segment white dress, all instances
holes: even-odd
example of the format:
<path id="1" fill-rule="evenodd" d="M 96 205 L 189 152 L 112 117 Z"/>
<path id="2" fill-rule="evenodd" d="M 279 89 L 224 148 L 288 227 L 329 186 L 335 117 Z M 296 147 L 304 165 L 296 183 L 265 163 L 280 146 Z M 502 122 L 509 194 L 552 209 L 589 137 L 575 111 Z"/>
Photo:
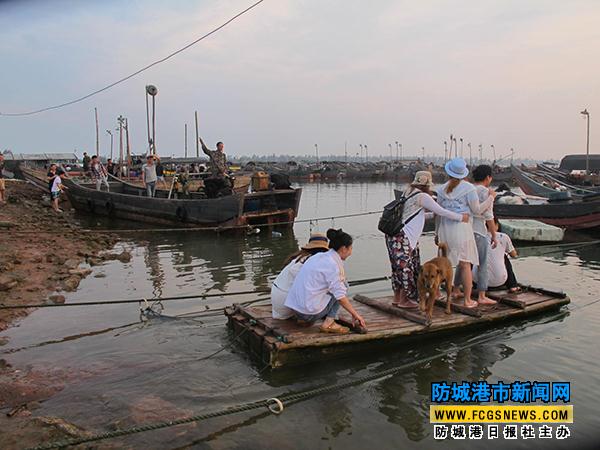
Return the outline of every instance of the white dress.
<path id="1" fill-rule="evenodd" d="M 436 229 L 439 242 L 443 242 L 447 244 L 448 248 L 448 257 L 454 267 L 461 261 L 477 265 L 479 262 L 472 224 L 472 220 L 466 223 L 450 220 L 444 217 L 439 217 L 436 221 Z M 480 203 L 475 186 L 468 182 L 463 180 L 459 184 L 450 194 L 446 192 L 448 182 L 437 188 L 437 201 L 439 205 L 448 210 L 459 213 L 468 213 L 472 215 L 481 215 L 493 202 L 493 197 L 489 196 L 485 202 Z"/>

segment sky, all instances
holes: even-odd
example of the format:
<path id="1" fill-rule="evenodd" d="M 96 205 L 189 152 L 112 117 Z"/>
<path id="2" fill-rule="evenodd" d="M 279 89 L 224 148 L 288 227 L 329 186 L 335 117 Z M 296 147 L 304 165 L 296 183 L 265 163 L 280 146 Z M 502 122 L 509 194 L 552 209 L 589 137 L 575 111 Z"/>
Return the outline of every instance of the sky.
<path id="1" fill-rule="evenodd" d="M 351 0 L 266 0 L 232 24 L 171 59 L 115 87 L 75 105 L 27 117 L 0 117 L 0 150 L 9 149 L 16 153 L 59 152 L 95 153 L 94 107 L 99 110 L 101 155 L 110 153 L 110 137 L 105 130 L 116 128 L 119 114 L 129 119 L 133 152 L 146 152 L 145 85 L 156 84 L 157 150 L 161 155 L 184 155 L 184 124 L 188 123 L 188 152 L 194 152 L 194 111 L 198 110 L 200 134 L 211 147 L 221 139 L 229 156 L 276 154 L 312 154 L 317 143 L 321 155 L 357 154 L 360 144 L 368 144 L 369 154 L 389 154 L 389 144 L 402 143 L 404 154 L 444 155 L 444 144 L 451 134 L 464 139 L 464 155 L 468 157 L 467 142 L 475 149 L 482 143 L 485 156 L 491 157 L 493 144 L 498 158 L 514 148 L 516 157 L 559 160 L 565 154 L 586 152 L 586 121 L 579 111 L 588 108 L 591 122 L 590 153 L 600 152 L 600 60 L 600 2 L 577 0 L 457 0 L 453 1 Z M 148 1 L 21 0 L 0 2 L 0 113 L 22 112 L 65 102 L 96 90 L 189 43 L 252 4 L 254 0 Z"/>

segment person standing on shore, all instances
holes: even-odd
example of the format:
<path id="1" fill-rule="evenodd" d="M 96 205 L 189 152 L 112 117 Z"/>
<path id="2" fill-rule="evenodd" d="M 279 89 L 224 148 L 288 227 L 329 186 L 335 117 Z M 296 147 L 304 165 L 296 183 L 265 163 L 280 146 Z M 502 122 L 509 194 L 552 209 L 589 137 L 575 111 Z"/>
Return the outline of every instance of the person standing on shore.
<path id="1" fill-rule="evenodd" d="M 147 197 L 154 197 L 156 188 L 156 184 L 158 179 L 156 171 L 156 164 L 154 163 L 155 159 L 160 161 L 159 155 L 148 155 L 146 164 L 142 165 L 142 178 L 143 184 L 147 191 Z"/>
<path id="2" fill-rule="evenodd" d="M 227 167 L 226 156 L 224 152 L 224 146 L 223 142 L 218 142 L 216 150 L 209 150 L 201 138 L 199 138 L 203 152 L 209 157 L 210 161 L 210 166 L 211 172 L 213 177 L 224 178 L 227 176 Z"/>
<path id="3" fill-rule="evenodd" d="M 55 177 L 52 183 L 51 192 L 52 207 L 56 213 L 61 213 L 64 211 L 59 208 L 58 202 L 59 202 L 60 193 L 66 188 L 62 183 L 62 179 L 65 175 L 64 170 L 58 169 Z"/>
<path id="4" fill-rule="evenodd" d="M 107 171 L 97 156 L 98 155 L 93 155 L 91 159 L 91 171 L 92 177 L 96 183 L 96 190 L 101 190 L 101 185 L 105 184 L 107 192 L 111 189 L 110 188 L 107 178 Z"/>
<path id="5" fill-rule="evenodd" d="M 4 162 L 4 155 L 0 153 L 0 205 L 4 205 L 6 203 L 5 194 L 5 182 L 3 172 L 5 163 Z"/>
<path id="6" fill-rule="evenodd" d="M 55 163 L 51 163 L 48 169 L 47 175 L 48 187 L 48 191 L 51 192 L 53 183 L 55 178 L 56 178 L 57 165 Z"/>

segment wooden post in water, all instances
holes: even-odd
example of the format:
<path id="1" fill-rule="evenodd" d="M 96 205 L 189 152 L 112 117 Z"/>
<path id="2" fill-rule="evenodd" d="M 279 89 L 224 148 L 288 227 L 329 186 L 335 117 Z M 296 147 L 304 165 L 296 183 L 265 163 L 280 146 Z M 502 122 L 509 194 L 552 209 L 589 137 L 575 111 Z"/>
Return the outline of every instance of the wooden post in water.
<path id="1" fill-rule="evenodd" d="M 96 136 L 96 154 L 99 158 L 100 157 L 99 146 L 99 134 L 98 115 L 97 108 L 94 108 L 95 112 L 95 116 Z"/>
<path id="2" fill-rule="evenodd" d="M 188 149 L 187 130 L 187 123 L 185 123 L 184 128 L 184 142 L 185 158 L 189 157 L 188 156 Z"/>
<path id="3" fill-rule="evenodd" d="M 196 155 L 198 159 L 199 157 L 199 139 L 198 122 L 198 118 L 197 111 L 195 111 L 195 124 L 196 142 Z"/>

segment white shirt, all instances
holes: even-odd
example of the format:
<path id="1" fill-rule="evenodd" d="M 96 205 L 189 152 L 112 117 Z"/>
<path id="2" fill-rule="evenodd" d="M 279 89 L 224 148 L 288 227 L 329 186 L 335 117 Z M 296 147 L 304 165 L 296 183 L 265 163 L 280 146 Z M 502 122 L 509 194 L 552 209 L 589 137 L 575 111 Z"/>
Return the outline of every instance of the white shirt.
<path id="1" fill-rule="evenodd" d="M 486 225 L 486 220 L 493 220 L 493 204 L 486 209 L 480 214 L 474 213 L 473 216 L 473 229 L 474 233 L 485 237 L 488 233 Z M 475 185 L 477 194 L 480 204 L 483 204 L 490 196 L 488 188 L 482 185 Z"/>
<path id="2" fill-rule="evenodd" d="M 423 231 L 426 217 L 426 210 L 443 217 L 456 221 L 462 221 L 462 215 L 458 213 L 452 212 L 444 209 L 434 201 L 432 197 L 426 193 L 422 192 L 407 200 L 405 205 L 403 217 L 403 221 L 407 220 L 416 210 L 419 211 L 416 216 L 403 226 L 404 235 L 408 238 L 411 249 L 415 249 L 419 239 Z M 405 195 L 410 196 L 411 192 Z"/>
<path id="3" fill-rule="evenodd" d="M 294 258 L 288 265 L 286 265 L 275 279 L 271 291 L 272 315 L 273 319 L 288 319 L 294 315 L 294 311 L 284 305 L 288 292 L 292 286 L 292 285 L 308 256 L 306 256 L 297 261 L 298 258 Z"/>
<path id="4" fill-rule="evenodd" d="M 496 287 L 501 286 L 506 283 L 508 276 L 504 260 L 504 255 L 513 251 L 514 247 L 509 236 L 504 233 L 498 232 L 496 235 L 498 245 L 494 248 L 489 247 L 488 252 L 487 264 L 488 274 L 488 282 L 490 287 Z M 488 237 L 491 241 L 491 234 L 488 234 Z"/>
<path id="5" fill-rule="evenodd" d="M 62 181 L 60 177 L 61 176 L 56 176 L 53 181 L 51 192 L 59 192 L 60 190 L 60 185 L 62 185 Z"/>
<path id="6" fill-rule="evenodd" d="M 332 249 L 326 252 L 317 254 L 311 257 L 304 263 L 287 295 L 285 306 L 303 314 L 312 315 L 322 312 L 329 302 L 332 294 L 338 300 L 346 296 L 347 292 L 343 263 L 339 255 L 335 250 Z"/>

